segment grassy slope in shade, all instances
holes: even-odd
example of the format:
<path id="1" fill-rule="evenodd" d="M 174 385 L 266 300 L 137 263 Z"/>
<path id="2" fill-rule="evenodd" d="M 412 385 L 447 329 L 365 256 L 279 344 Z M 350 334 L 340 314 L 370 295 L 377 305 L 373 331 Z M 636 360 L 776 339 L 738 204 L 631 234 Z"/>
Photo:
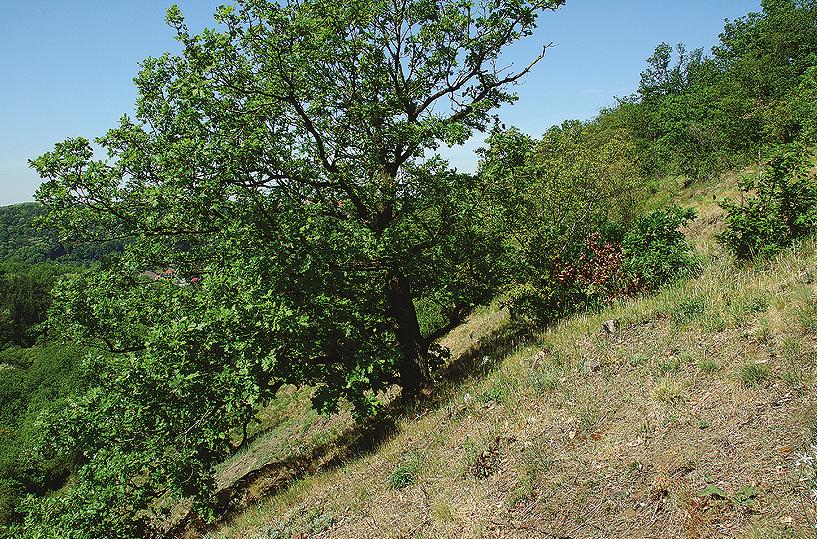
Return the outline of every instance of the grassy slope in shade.
<path id="1" fill-rule="evenodd" d="M 253 506 L 208 535 L 213 538 L 370 537 L 804 537 L 815 519 L 814 508 L 804 501 L 802 480 L 808 473 L 797 462 L 810 445 L 817 401 L 814 386 L 817 375 L 817 242 L 807 241 L 763 264 L 743 266 L 721 251 L 713 239 L 722 224 L 714 198 L 734 191 L 734 179 L 677 193 L 673 199 L 696 206 L 700 216 L 688 231 L 704 256 L 702 275 L 656 295 L 616 305 L 600 313 L 575 316 L 545 332 L 529 345 L 491 350 L 491 341 L 503 332 L 504 314 L 485 309 L 446 338 L 455 353 L 477 345 L 486 356 L 485 371 L 460 383 L 436 386 L 430 405 L 419 405 L 399 419 L 393 434 L 373 450 L 346 458 L 341 465 L 303 478 Z M 619 319 L 621 330 L 609 336 L 601 329 L 605 319 Z"/>

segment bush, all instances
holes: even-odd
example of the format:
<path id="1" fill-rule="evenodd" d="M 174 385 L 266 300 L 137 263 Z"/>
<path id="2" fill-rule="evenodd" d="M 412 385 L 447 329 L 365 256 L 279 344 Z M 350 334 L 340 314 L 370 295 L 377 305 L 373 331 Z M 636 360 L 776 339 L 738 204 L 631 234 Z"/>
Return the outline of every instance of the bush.
<path id="1" fill-rule="evenodd" d="M 511 285 L 507 290 L 500 302 L 500 306 L 508 309 L 511 318 L 514 322 L 526 325 L 537 325 L 545 323 L 562 315 L 571 307 L 580 302 L 576 292 L 565 287 L 553 286 L 546 284 L 538 286 L 528 282 Z"/>
<path id="2" fill-rule="evenodd" d="M 814 234 L 817 229 L 817 180 L 810 170 L 813 164 L 804 149 L 793 146 L 783 146 L 776 150 L 759 174 L 746 176 L 740 182 L 741 197 L 740 201 L 724 201 L 720 204 L 726 211 L 726 230 L 720 237 L 721 241 L 743 259 L 767 256 L 803 237 Z"/>
<path id="3" fill-rule="evenodd" d="M 509 287 L 502 304 L 508 307 L 512 318 L 518 322 L 539 324 L 548 322 L 576 309 L 607 304 L 614 300 L 653 290 L 673 280 L 690 274 L 698 264 L 680 228 L 695 216 L 695 211 L 672 205 L 641 217 L 622 235 L 620 226 L 609 222 L 586 236 L 582 248 L 572 257 L 560 257 L 548 262 L 549 269 L 543 270 L 534 280 Z"/>
<path id="4" fill-rule="evenodd" d="M 634 289 L 653 290 L 673 280 L 691 273 L 696 266 L 696 262 L 684 235 L 680 230 L 687 222 L 695 217 L 695 210 L 671 205 L 665 208 L 657 210 L 639 219 L 625 235 L 622 241 L 623 263 L 624 272 L 638 285 L 629 285 Z"/>

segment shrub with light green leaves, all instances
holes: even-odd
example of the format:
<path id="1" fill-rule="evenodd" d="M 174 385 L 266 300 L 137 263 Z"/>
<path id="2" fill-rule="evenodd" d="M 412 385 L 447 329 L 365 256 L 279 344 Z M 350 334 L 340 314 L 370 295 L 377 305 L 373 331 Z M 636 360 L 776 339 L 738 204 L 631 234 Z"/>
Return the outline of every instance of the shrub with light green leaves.
<path id="1" fill-rule="evenodd" d="M 622 243 L 624 259 L 624 271 L 646 289 L 653 290 L 677 278 L 687 275 L 693 271 L 697 264 L 690 247 L 681 229 L 685 224 L 695 217 L 695 211 L 688 208 L 682 208 L 676 205 L 671 205 L 665 208 L 654 211 L 637 220 L 633 227 L 625 234 Z"/>
<path id="2" fill-rule="evenodd" d="M 817 177 L 809 171 L 814 164 L 806 150 L 798 146 L 786 145 L 777 149 L 759 173 L 747 176 L 740 181 L 741 197 L 738 201 L 724 201 L 720 204 L 726 211 L 726 230 L 719 239 L 742 259 L 767 256 L 803 237 L 814 234 L 817 230 Z"/>

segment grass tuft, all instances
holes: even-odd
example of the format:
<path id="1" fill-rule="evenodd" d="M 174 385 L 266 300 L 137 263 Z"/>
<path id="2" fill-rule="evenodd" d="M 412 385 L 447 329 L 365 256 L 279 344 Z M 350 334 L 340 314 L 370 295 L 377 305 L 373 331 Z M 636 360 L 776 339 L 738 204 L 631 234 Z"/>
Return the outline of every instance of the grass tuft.
<path id="1" fill-rule="evenodd" d="M 419 456 L 415 453 L 410 453 L 404 457 L 403 461 L 393 470 L 389 477 L 389 486 L 394 490 L 401 490 L 415 484 L 420 466 L 420 461 Z"/>
<path id="2" fill-rule="evenodd" d="M 758 386 L 768 378 L 770 370 L 767 365 L 754 362 L 742 364 L 738 372 L 740 379 L 744 386 L 749 387 Z"/>

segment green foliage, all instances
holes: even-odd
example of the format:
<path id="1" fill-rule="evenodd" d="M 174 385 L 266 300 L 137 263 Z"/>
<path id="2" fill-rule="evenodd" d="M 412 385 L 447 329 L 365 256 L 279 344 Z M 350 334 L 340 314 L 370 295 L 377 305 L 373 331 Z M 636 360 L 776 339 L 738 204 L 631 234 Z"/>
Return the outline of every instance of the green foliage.
<path id="1" fill-rule="evenodd" d="M 13 521 L 20 511 L 19 503 L 23 496 L 30 493 L 42 494 L 63 484 L 73 464 L 70 453 L 43 455 L 35 451 L 42 438 L 40 419 L 43 414 L 56 413 L 68 404 L 70 395 L 83 391 L 87 384 L 81 364 L 82 351 L 76 348 L 53 344 L 26 349 L 12 348 L 0 351 L 0 401 L 3 405 L 0 409 L 0 513 L 0 527 Z"/>
<path id="2" fill-rule="evenodd" d="M 503 275 L 496 261 L 506 250 L 502 230 L 492 227 L 504 209 L 488 194 L 493 187 L 484 177 L 456 173 L 434 153 L 440 144 L 464 143 L 475 129 L 486 129 L 497 106 L 515 100 L 511 88 L 532 66 L 510 73 L 497 60 L 508 46 L 532 34 L 541 11 L 560 7 L 562 0 L 411 1 L 401 4 L 368 0 L 285 2 L 242 0 L 215 13 L 220 29 L 191 35 L 178 8 L 168 10 L 168 22 L 176 30 L 183 52 L 144 60 L 137 82 L 136 118 L 126 118 L 96 142 L 108 155 L 98 160 L 89 140 L 67 139 L 31 163 L 45 180 L 36 197 L 47 209 L 40 223 L 74 242 L 125 238 L 125 250 L 90 273 L 70 278 L 55 289 L 51 323 L 69 339 L 109 350 L 111 357 L 91 361 L 87 367 L 97 386 L 48 420 L 48 452 L 81 452 L 85 458 L 70 489 L 28 505 L 27 530 L 112 537 L 147 534 L 156 501 L 192 497 L 196 511 L 207 517 L 214 483 L 213 467 L 243 443 L 229 434 L 241 432 L 284 383 L 315 387 L 315 408 L 330 414 L 344 398 L 360 416 L 377 412 L 377 394 L 398 382 L 406 392 L 417 392 L 445 351 L 432 347 L 433 335 L 493 296 Z M 172 267 L 172 278 L 154 280 L 150 272 Z M 421 329 L 416 304 L 423 309 Z"/>
<path id="3" fill-rule="evenodd" d="M 401 490 L 416 483 L 420 463 L 418 455 L 412 453 L 406 456 L 401 462 L 392 472 L 389 477 L 389 486 L 395 490 Z"/>
<path id="4" fill-rule="evenodd" d="M 50 290 L 60 277 L 71 271 L 76 271 L 76 267 L 53 264 L 43 264 L 29 265 L 17 263 L 0 263 L 0 349 L 9 346 L 21 346 L 25 347 L 33 345 L 41 331 L 37 325 L 44 321 L 51 301 Z"/>
<path id="5" fill-rule="evenodd" d="M 578 308 L 607 303 L 614 299 L 656 289 L 663 285 L 688 275 L 697 268 L 697 262 L 680 228 L 694 216 L 694 212 L 674 206 L 652 212 L 636 220 L 623 235 L 622 241 L 603 240 L 600 232 L 593 232 L 585 240 L 585 249 L 571 259 L 564 257 L 554 264 L 550 273 L 537 273 L 529 269 L 527 274 L 531 280 L 510 286 L 503 298 L 504 304 L 509 307 L 515 320 L 525 323 L 540 323 L 550 321 Z M 620 234 L 621 226 L 607 225 L 607 234 Z"/>
<path id="6" fill-rule="evenodd" d="M 506 285 L 503 300 L 516 320 L 539 323 L 560 316 L 586 299 L 603 296 L 608 289 L 618 287 L 612 280 L 619 248 L 610 244 L 605 236 L 619 236 L 622 223 L 631 222 L 646 194 L 635 164 L 635 150 L 625 130 L 611 131 L 599 122 L 567 122 L 561 126 L 551 128 L 540 141 L 535 141 L 515 130 L 494 130 L 488 140 L 489 146 L 481 155 L 479 175 L 495 186 L 495 206 L 501 217 L 498 228 L 505 233 Z M 602 230 L 605 237 L 594 236 Z"/>
<path id="7" fill-rule="evenodd" d="M 711 358 L 702 358 L 698 363 L 698 367 L 703 371 L 710 373 L 717 372 L 720 368 L 720 366 L 716 360 Z"/>
<path id="8" fill-rule="evenodd" d="M 41 262 L 49 258 L 59 257 L 64 254 L 64 249 L 54 239 L 50 234 L 36 232 L 33 225 L 35 218 L 42 213 L 41 207 L 34 203 L 0 207 L 0 260 L 12 260 L 31 263 Z"/>
<path id="9" fill-rule="evenodd" d="M 689 221 L 695 217 L 694 210 L 681 208 L 675 204 L 655 211 L 637 220 L 632 227 L 623 235 L 622 248 L 624 259 L 624 271 L 649 290 L 653 290 L 673 280 L 688 274 L 696 268 L 696 261 L 681 229 Z"/>
<path id="10" fill-rule="evenodd" d="M 30 265 L 19 263 L 0 263 L 0 401 L 3 405 L 0 409 L 0 526 L 7 524 L 19 516 L 21 498 L 28 493 L 42 494 L 64 482 L 71 464 L 68 453 L 55 454 L 46 458 L 33 452 L 40 435 L 39 421 L 40 415 L 63 406 L 68 395 L 85 387 L 79 360 L 82 352 L 74 347 L 63 347 L 47 341 L 43 322 L 51 302 L 51 290 L 55 283 L 67 273 L 76 271 L 78 267 L 48 263 Z M 31 348 L 35 341 L 41 343 Z"/>
<path id="11" fill-rule="evenodd" d="M 581 298 L 576 294 L 555 286 L 541 285 L 537 286 L 528 282 L 510 285 L 501 299 L 501 306 L 508 308 L 513 321 L 523 325 L 536 325 L 555 320 L 567 313 L 572 308 L 577 308 L 581 302 Z"/>
<path id="12" fill-rule="evenodd" d="M 122 246 L 120 241 L 80 243 L 61 242 L 55 230 L 39 230 L 35 224 L 45 210 L 37 203 L 23 203 L 0 208 L 0 261 L 9 261 L 32 264 L 50 261 L 59 261 L 63 263 L 88 263 L 100 260 L 110 253 L 120 250 Z"/>
<path id="13" fill-rule="evenodd" d="M 800 238 L 817 232 L 817 178 L 809 171 L 813 165 L 808 152 L 798 147 L 782 147 L 774 153 L 759 174 L 747 176 L 740 183 L 742 195 L 739 201 L 724 201 L 721 205 L 726 211 L 726 230 L 720 239 L 741 258 L 747 258 L 769 255 Z"/>
<path id="14" fill-rule="evenodd" d="M 797 86 L 793 88 L 768 111 L 768 123 L 765 128 L 767 132 L 766 137 L 771 140 L 779 140 L 785 143 L 798 140 L 810 143 L 817 141 L 817 65 L 808 68 Z"/>
<path id="15" fill-rule="evenodd" d="M 532 34 L 541 11 L 560 7 L 562 0 L 411 1 L 401 4 L 368 0 L 284 2 L 240 0 L 217 11 L 218 29 L 191 35 L 178 8 L 167 11 L 183 52 L 144 60 L 138 79 L 136 112 L 95 142 L 108 156 L 97 160 L 90 140 L 67 139 L 31 163 L 46 181 L 37 194 L 45 210 L 32 206 L 11 210 L 17 232 L 38 212 L 44 241 L 0 237 L 4 251 L 26 261 L 59 257 L 42 246 L 58 245 L 124 245 L 91 272 L 72 276 L 56 286 L 49 324 L 70 341 L 107 351 L 90 358 L 85 371 L 94 386 L 80 394 L 66 386 L 52 395 L 63 406 L 40 406 L 36 458 L 65 464 L 64 455 L 79 455 L 71 485 L 45 498 L 35 491 L 24 503 L 25 522 L 18 532 L 29 536 L 148 537 L 163 504 L 188 496 L 201 516 L 210 516 L 215 465 L 241 448 L 247 426 L 285 383 L 315 387 L 315 408 L 330 414 L 346 399 L 359 417 L 379 411 L 377 396 L 396 383 L 415 393 L 447 353 L 432 341 L 502 289 L 514 319 L 537 323 L 661 286 L 695 269 L 694 259 L 680 229 L 694 214 L 673 206 L 642 214 L 653 176 L 678 173 L 696 180 L 748 162 L 769 146 L 814 139 L 817 4 L 810 0 L 765 0 L 762 12 L 728 22 L 712 55 L 661 44 L 647 62 L 638 91 L 589 122 L 567 122 L 534 139 L 514 129 L 493 129 L 476 175 L 459 174 L 435 153 L 440 144 L 462 144 L 475 129 L 488 130 L 495 108 L 516 98 L 510 89 L 531 67 L 509 73 L 498 61 L 507 47 Z M 730 227 L 725 238 L 743 257 L 813 231 L 815 198 L 805 160 L 772 159 L 768 174 L 745 186 L 748 203 L 727 206 Z M 29 297 L 7 300 L 32 308 L 24 314 L 0 305 L 0 331 L 8 343 L 31 344 L 46 301 L 36 277 Z M 658 385 L 655 398 L 668 403 L 683 400 L 686 390 L 667 374 Z M 415 481 L 416 461 L 406 462 L 389 479 L 395 489 Z M 3 352 L 12 372 L 29 367 L 25 352 L 13 347 Z M 12 500 L 26 490 L 19 478 L 0 478 L 0 489 Z M 676 320 L 698 316 L 700 305 L 692 304 Z M 172 268 L 169 278 L 155 279 L 152 272 Z M 497 387 L 486 397 L 501 398 L 509 388 Z M 20 404 L 9 413 L 25 418 Z"/>
<path id="16" fill-rule="evenodd" d="M 690 297 L 678 300 L 673 306 L 669 313 L 673 321 L 677 324 L 683 324 L 699 318 L 705 312 L 707 305 L 705 300 L 699 297 Z"/>
<path id="17" fill-rule="evenodd" d="M 751 362 L 741 366 L 738 373 L 741 381 L 745 386 L 754 386 L 758 385 L 767 379 L 770 371 L 769 367 L 765 364 Z"/>
<path id="18" fill-rule="evenodd" d="M 602 112 L 598 120 L 606 125 L 629 130 L 638 153 L 638 166 L 648 176 L 683 175 L 690 180 L 713 177 L 724 171 L 742 166 L 756 159 L 758 154 L 779 144 L 797 141 L 811 143 L 815 141 L 815 67 L 817 63 L 817 5 L 814 1 L 769 0 L 762 2 L 762 11 L 726 23 L 718 45 L 707 56 L 700 50 L 688 52 L 682 43 L 674 47 L 662 42 L 648 59 L 636 94 L 618 100 L 617 105 Z"/>

